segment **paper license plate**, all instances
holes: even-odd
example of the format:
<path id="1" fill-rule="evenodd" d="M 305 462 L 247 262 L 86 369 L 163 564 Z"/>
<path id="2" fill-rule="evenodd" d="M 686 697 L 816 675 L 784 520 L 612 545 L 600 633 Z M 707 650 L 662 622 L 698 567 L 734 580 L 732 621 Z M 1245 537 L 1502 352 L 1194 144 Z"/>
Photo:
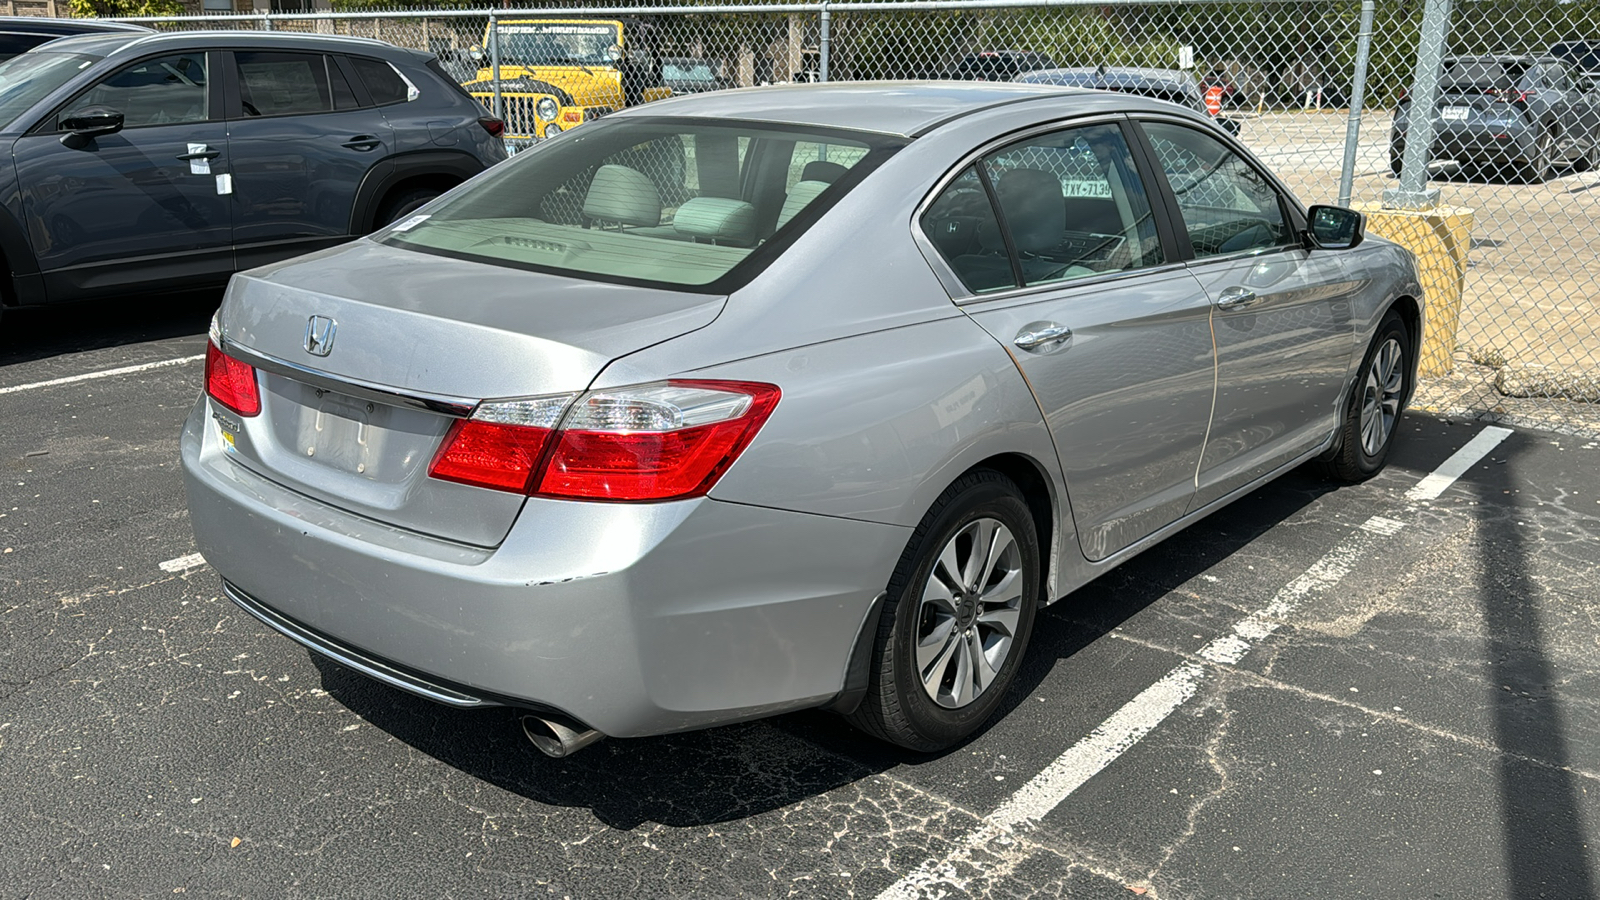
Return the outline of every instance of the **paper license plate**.
<path id="1" fill-rule="evenodd" d="M 1456 106 L 1447 106 L 1442 109 L 1442 119 L 1452 121 L 1463 121 L 1468 119 L 1472 111 L 1472 107 Z"/>

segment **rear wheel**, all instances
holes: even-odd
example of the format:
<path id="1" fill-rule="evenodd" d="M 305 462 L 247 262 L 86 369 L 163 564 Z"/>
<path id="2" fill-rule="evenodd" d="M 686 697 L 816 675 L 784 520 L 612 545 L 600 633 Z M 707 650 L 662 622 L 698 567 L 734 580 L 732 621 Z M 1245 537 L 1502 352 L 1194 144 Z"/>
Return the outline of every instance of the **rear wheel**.
<path id="1" fill-rule="evenodd" d="M 976 732 L 998 708 L 1020 665 L 1030 636 L 1040 588 L 1041 558 L 1033 517 L 1015 484 L 995 471 L 979 470 L 962 477 L 942 494 L 917 528 L 889 584 L 887 603 L 880 619 L 866 697 L 850 720 L 855 726 L 883 740 L 919 751 L 943 750 Z"/>
<path id="2" fill-rule="evenodd" d="M 1547 182 L 1554 177 L 1556 149 L 1556 137 L 1552 130 L 1542 129 L 1536 138 L 1533 155 L 1524 163 L 1522 175 L 1525 182 L 1531 184 Z"/>
<path id="3" fill-rule="evenodd" d="M 1341 421 L 1337 452 L 1324 462 L 1325 472 L 1332 479 L 1347 483 L 1357 483 L 1373 476 L 1386 464 L 1397 426 L 1410 391 L 1413 366 L 1409 360 L 1412 344 L 1404 320 L 1392 309 L 1384 317 L 1364 358 Z"/>
<path id="4" fill-rule="evenodd" d="M 441 195 L 442 191 L 436 188 L 426 187 L 419 187 L 405 190 L 387 197 L 379 210 L 375 223 L 375 228 L 381 228 L 409 215 L 419 208 Z"/>
<path id="5" fill-rule="evenodd" d="M 1397 178 L 1401 175 L 1403 167 L 1404 147 L 1391 146 L 1389 157 L 1389 166 L 1391 174 Z"/>

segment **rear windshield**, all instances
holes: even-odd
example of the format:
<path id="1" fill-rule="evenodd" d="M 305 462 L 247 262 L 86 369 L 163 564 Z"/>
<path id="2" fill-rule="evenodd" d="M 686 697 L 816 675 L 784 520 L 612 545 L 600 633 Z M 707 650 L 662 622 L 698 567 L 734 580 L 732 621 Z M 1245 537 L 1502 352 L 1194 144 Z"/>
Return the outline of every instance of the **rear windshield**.
<path id="1" fill-rule="evenodd" d="M 1486 90 L 1518 87 L 1530 68 L 1529 64 L 1512 61 L 1503 62 L 1491 60 L 1458 60 L 1447 62 L 1442 79 L 1445 86 L 1451 88 L 1474 88 Z"/>
<path id="2" fill-rule="evenodd" d="M 391 245 L 458 258 L 614 282 L 726 292 L 749 280 L 830 206 L 904 143 L 901 139 L 861 132 L 812 129 L 742 122 L 628 117 L 602 120 L 520 154 L 422 214 L 396 224 L 377 238 Z"/>

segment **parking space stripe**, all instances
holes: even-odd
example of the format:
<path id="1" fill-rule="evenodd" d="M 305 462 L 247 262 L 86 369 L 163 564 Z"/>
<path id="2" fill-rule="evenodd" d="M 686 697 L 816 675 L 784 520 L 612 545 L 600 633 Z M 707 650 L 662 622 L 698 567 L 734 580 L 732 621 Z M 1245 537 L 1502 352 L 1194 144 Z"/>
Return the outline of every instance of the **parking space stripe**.
<path id="1" fill-rule="evenodd" d="M 880 900 L 900 900 L 943 895 L 943 884 L 964 892 L 969 889 L 962 868 L 973 868 L 974 857 L 981 852 L 996 861 L 983 864 L 982 877 L 989 882 L 1006 877 L 1026 856 L 1005 850 L 1014 843 L 1017 829 L 1041 819 L 1137 743 L 1196 694 L 1208 671 L 1201 663 L 1185 661 L 1111 715 L 1092 732 L 1072 746 L 991 813 L 942 858 L 928 860 L 877 895 Z M 1254 645 L 1274 633 L 1311 596 L 1334 588 L 1368 550 L 1399 532 L 1405 523 L 1382 516 L 1372 516 L 1307 570 L 1278 591 L 1266 605 L 1237 622 L 1230 632 L 1207 643 L 1197 655 L 1216 666 L 1239 663 Z M 1406 500 L 1433 499 L 1510 434 L 1510 430 L 1492 426 L 1486 428 L 1405 494 Z"/>
<path id="2" fill-rule="evenodd" d="M 173 559 L 161 562 L 157 565 L 162 571 L 170 573 L 180 573 L 205 564 L 205 558 L 199 553 L 191 553 Z"/>
<path id="3" fill-rule="evenodd" d="M 1512 433 L 1511 429 L 1495 426 L 1486 428 L 1405 494 L 1405 499 L 1409 501 L 1434 500 L 1469 469 L 1503 441 Z"/>
<path id="4" fill-rule="evenodd" d="M 136 365 L 31 383 L 0 388 L 0 395 L 16 393 L 37 389 L 137 373 L 157 369 L 187 364 L 204 360 L 204 354 L 196 355 Z"/>

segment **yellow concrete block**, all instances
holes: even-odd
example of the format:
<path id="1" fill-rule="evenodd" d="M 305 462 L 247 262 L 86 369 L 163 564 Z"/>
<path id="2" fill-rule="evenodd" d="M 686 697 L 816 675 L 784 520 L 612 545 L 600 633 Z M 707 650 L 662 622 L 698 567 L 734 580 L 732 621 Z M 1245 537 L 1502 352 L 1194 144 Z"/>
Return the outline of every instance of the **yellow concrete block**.
<path id="1" fill-rule="evenodd" d="M 1424 211 L 1390 210 L 1375 204 L 1359 204 L 1354 207 L 1367 215 L 1367 231 L 1406 247 L 1416 256 L 1423 295 L 1425 326 L 1418 372 L 1423 375 L 1441 375 L 1450 373 L 1459 329 L 1467 259 L 1475 210 L 1461 207 L 1441 207 Z"/>

